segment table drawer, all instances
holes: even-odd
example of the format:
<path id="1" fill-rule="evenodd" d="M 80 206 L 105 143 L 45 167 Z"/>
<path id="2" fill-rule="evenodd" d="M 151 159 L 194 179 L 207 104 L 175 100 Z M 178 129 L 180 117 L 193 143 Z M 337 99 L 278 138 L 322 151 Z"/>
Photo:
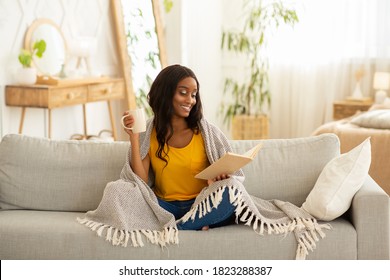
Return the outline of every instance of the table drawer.
<path id="1" fill-rule="evenodd" d="M 104 83 L 89 85 L 88 100 L 89 102 L 98 101 L 102 101 L 112 99 L 119 99 L 124 98 L 124 85 L 123 81 L 119 81 L 121 82 L 114 82 Z"/>
<path id="2" fill-rule="evenodd" d="M 87 102 L 88 89 L 87 85 L 82 87 L 74 87 L 59 89 L 52 90 L 50 93 L 49 106 L 49 108 L 52 108 L 73 105 L 82 104 Z"/>
<path id="3" fill-rule="evenodd" d="M 23 87 L 18 87 L 6 86 L 5 97 L 6 105 L 11 106 L 34 107 L 46 108 L 48 104 L 48 93 L 47 89 L 35 88 L 34 89 Z"/>

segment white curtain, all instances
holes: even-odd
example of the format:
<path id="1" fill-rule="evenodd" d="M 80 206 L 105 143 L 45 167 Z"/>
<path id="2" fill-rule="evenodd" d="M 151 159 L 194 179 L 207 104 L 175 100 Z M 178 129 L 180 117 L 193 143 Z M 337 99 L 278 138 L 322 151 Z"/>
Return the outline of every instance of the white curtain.
<path id="1" fill-rule="evenodd" d="M 284 0 L 289 4 L 293 4 L 297 10 L 299 22 L 294 28 L 288 27 L 282 27 L 274 33 L 272 41 L 269 46 L 270 70 L 270 80 L 272 99 L 270 114 L 270 133 L 272 138 L 288 138 L 309 136 L 315 128 L 324 123 L 332 120 L 333 102 L 344 99 L 351 95 L 356 85 L 355 71 L 362 70 L 363 74 L 360 83 L 362 94 L 366 97 L 373 97 L 372 80 L 375 71 L 383 71 L 390 72 L 390 0 L 300 0 L 290 1 Z"/>

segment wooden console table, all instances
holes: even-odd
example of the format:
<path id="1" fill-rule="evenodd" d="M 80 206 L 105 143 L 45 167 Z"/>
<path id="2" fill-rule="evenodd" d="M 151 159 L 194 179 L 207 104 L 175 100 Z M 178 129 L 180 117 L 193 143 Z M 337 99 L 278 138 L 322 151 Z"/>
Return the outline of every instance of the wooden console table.
<path id="1" fill-rule="evenodd" d="M 7 85 L 5 92 L 6 105 L 13 106 L 22 107 L 19 129 L 19 133 L 22 133 L 26 108 L 41 108 L 48 109 L 48 137 L 51 138 L 51 109 L 76 105 L 82 105 L 83 109 L 83 113 L 84 137 L 87 137 L 86 109 L 85 107 L 86 103 L 101 101 L 107 101 L 113 137 L 116 141 L 117 137 L 112 109 L 111 100 L 116 99 L 123 99 L 125 96 L 125 88 L 123 79 L 105 78 L 97 78 L 99 79 L 70 81 L 53 85 L 33 85 L 29 86 L 13 85 Z"/>

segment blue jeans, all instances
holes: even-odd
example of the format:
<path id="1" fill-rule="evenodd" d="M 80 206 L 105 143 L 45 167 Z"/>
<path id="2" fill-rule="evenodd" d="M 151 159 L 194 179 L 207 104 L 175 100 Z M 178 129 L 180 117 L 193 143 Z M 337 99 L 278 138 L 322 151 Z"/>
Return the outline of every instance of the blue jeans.
<path id="1" fill-rule="evenodd" d="M 231 204 L 229 200 L 229 190 L 226 188 L 223 194 L 222 199 L 220 203 L 217 208 L 212 208 L 212 210 L 204 215 L 201 219 L 197 213 L 194 220 L 190 219 L 188 221 L 177 224 L 178 230 L 200 230 L 203 226 L 208 226 L 212 228 L 223 226 L 231 223 L 234 217 L 234 212 L 236 207 Z M 195 199 L 183 201 L 165 201 L 159 198 L 158 199 L 159 205 L 167 211 L 173 214 L 177 220 L 185 215 L 190 209 L 195 200 Z"/>

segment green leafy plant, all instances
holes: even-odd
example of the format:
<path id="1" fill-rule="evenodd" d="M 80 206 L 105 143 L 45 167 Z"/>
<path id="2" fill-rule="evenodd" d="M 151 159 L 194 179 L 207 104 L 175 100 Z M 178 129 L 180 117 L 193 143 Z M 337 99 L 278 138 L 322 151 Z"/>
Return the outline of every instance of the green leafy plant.
<path id="1" fill-rule="evenodd" d="M 164 0 L 163 3 L 165 12 L 168 13 L 170 12 L 173 6 L 173 1 L 171 0 Z"/>
<path id="2" fill-rule="evenodd" d="M 224 88 L 224 94 L 230 94 L 231 99 L 227 103 L 223 102 L 220 113 L 222 114 L 224 123 L 229 124 L 232 118 L 237 115 L 254 115 L 264 113 L 264 105 L 271 105 L 271 94 L 269 88 L 269 79 L 268 75 L 269 67 L 268 59 L 266 54 L 267 44 L 274 31 L 282 24 L 293 26 L 299 21 L 296 11 L 285 6 L 282 1 L 273 1 L 251 0 L 244 2 L 243 9 L 244 24 L 241 30 L 230 30 L 222 32 L 221 49 L 238 54 L 246 55 L 246 65 L 248 68 L 248 72 L 244 81 L 229 77 L 225 79 Z"/>
<path id="3" fill-rule="evenodd" d="M 31 51 L 26 49 L 22 49 L 18 57 L 20 63 L 22 64 L 23 68 L 30 68 L 31 66 L 32 60 L 34 55 L 39 58 L 41 58 L 46 49 L 46 42 L 42 39 L 43 40 L 36 41 L 33 46 Z"/>

